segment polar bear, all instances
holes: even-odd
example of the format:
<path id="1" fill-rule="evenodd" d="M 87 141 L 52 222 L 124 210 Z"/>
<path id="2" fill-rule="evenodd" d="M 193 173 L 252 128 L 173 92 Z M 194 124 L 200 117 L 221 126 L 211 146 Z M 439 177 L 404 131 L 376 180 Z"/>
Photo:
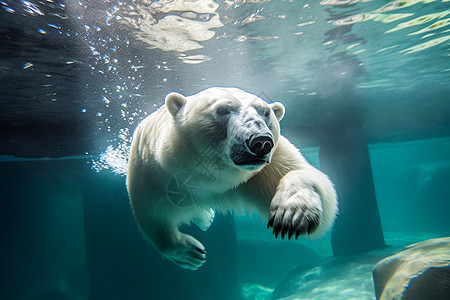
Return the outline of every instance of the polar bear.
<path id="1" fill-rule="evenodd" d="M 272 227 L 275 237 L 297 237 L 302 234 L 321 235 L 331 227 L 337 211 L 337 203 L 335 189 L 327 176 L 310 165 L 301 154 L 299 150 L 280 134 L 279 121 L 284 117 L 285 107 L 279 102 L 269 103 L 258 97 L 240 89 L 213 87 L 191 96 L 186 96 L 173 92 L 167 95 L 163 106 L 142 121 L 134 132 L 128 165 L 127 186 L 134 214 L 140 228 L 166 258 L 183 268 L 196 270 L 206 262 L 206 249 L 196 238 L 178 231 L 181 224 L 195 224 L 203 230 L 207 229 L 213 220 L 215 212 L 226 213 L 230 211 L 239 214 L 255 211 L 268 221 L 267 228 Z"/>

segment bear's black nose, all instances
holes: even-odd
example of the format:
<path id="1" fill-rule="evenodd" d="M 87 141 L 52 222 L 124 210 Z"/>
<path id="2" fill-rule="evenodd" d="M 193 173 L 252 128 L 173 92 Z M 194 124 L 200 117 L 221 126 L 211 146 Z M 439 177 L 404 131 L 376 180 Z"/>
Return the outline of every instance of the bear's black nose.
<path id="1" fill-rule="evenodd" d="M 263 156 L 267 154 L 272 150 L 273 146 L 273 141 L 271 136 L 267 135 L 256 135 L 258 136 L 253 135 L 247 141 L 247 145 L 250 151 L 256 155 L 257 156 Z"/>

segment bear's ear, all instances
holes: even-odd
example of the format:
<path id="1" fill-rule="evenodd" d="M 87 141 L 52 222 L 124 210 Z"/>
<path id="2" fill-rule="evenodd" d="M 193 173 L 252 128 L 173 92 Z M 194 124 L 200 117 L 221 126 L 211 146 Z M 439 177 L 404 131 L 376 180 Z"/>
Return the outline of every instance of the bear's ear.
<path id="1" fill-rule="evenodd" d="M 284 116 L 285 112 L 285 108 L 283 104 L 279 102 L 273 102 L 275 103 L 270 103 L 269 105 L 274 112 L 276 117 L 278 121 L 282 121 L 281 120 Z"/>
<path id="2" fill-rule="evenodd" d="M 183 108 L 187 101 L 187 99 L 182 95 L 178 93 L 174 92 L 172 92 L 167 95 L 165 99 L 165 104 L 167 109 L 173 117 L 175 117 L 179 111 Z"/>

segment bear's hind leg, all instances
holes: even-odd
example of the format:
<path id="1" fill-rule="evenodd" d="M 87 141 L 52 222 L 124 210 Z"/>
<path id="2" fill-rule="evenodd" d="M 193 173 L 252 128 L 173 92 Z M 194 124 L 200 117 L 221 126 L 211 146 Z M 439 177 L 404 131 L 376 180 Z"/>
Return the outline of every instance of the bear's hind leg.
<path id="1" fill-rule="evenodd" d="M 161 253 L 162 255 L 180 267 L 188 269 L 195 270 L 202 266 L 206 260 L 206 251 L 204 246 L 200 242 L 190 235 L 179 232 L 177 224 L 168 224 L 160 220 L 155 220 L 151 221 L 147 219 L 145 222 L 140 222 L 140 226 L 144 232 L 151 240 Z"/>
<path id="2" fill-rule="evenodd" d="M 162 251 L 162 255 L 177 265 L 183 268 L 194 270 L 196 270 L 203 265 L 206 261 L 206 251 L 204 247 L 200 242 L 190 235 L 179 232 L 177 240 L 171 246 L 167 248 Z"/>

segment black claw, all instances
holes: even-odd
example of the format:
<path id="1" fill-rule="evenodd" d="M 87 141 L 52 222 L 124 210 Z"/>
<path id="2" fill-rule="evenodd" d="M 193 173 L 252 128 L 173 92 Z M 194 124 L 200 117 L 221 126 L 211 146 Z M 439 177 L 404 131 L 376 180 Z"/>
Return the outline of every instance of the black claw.
<path id="1" fill-rule="evenodd" d="M 305 233 L 307 229 L 305 226 L 301 226 L 297 228 L 296 235 L 296 240 L 298 237 L 299 236 Z"/>
<path id="2" fill-rule="evenodd" d="M 196 247 L 196 250 L 201 253 L 204 254 L 206 254 L 206 251 L 198 247 Z"/>
<path id="3" fill-rule="evenodd" d="M 310 234 L 314 232 L 318 227 L 319 223 L 319 222 L 315 220 L 311 222 L 310 221 L 308 228 L 308 234 Z"/>
<path id="4" fill-rule="evenodd" d="M 313 224 L 309 223 L 307 225 L 307 230 L 306 230 L 308 234 L 309 235 L 312 229 L 312 225 Z"/>
<path id="5" fill-rule="evenodd" d="M 292 228 L 290 231 L 289 229 L 288 238 L 290 240 L 293 234 Z"/>
<path id="6" fill-rule="evenodd" d="M 276 216 L 274 216 L 270 218 L 268 222 L 267 227 L 268 228 L 272 227 L 274 222 L 274 217 Z"/>
<path id="7" fill-rule="evenodd" d="M 287 228 L 285 227 L 284 227 L 281 232 L 281 238 L 284 239 L 284 235 L 285 236 L 287 232 Z"/>
<path id="8" fill-rule="evenodd" d="M 295 230 L 302 222 L 304 218 L 304 215 L 303 214 L 301 215 L 298 217 L 297 216 L 296 222 L 292 224 L 292 229 L 294 233 L 295 231 Z"/>
<path id="9" fill-rule="evenodd" d="M 279 223 L 274 224 L 273 226 L 274 232 L 277 232 L 277 234 L 280 233 L 281 229 L 281 223 L 277 222 Z"/>
<path id="10" fill-rule="evenodd" d="M 273 231 L 274 235 L 275 233 L 275 238 L 278 238 L 279 230 L 280 229 L 275 228 Z"/>

